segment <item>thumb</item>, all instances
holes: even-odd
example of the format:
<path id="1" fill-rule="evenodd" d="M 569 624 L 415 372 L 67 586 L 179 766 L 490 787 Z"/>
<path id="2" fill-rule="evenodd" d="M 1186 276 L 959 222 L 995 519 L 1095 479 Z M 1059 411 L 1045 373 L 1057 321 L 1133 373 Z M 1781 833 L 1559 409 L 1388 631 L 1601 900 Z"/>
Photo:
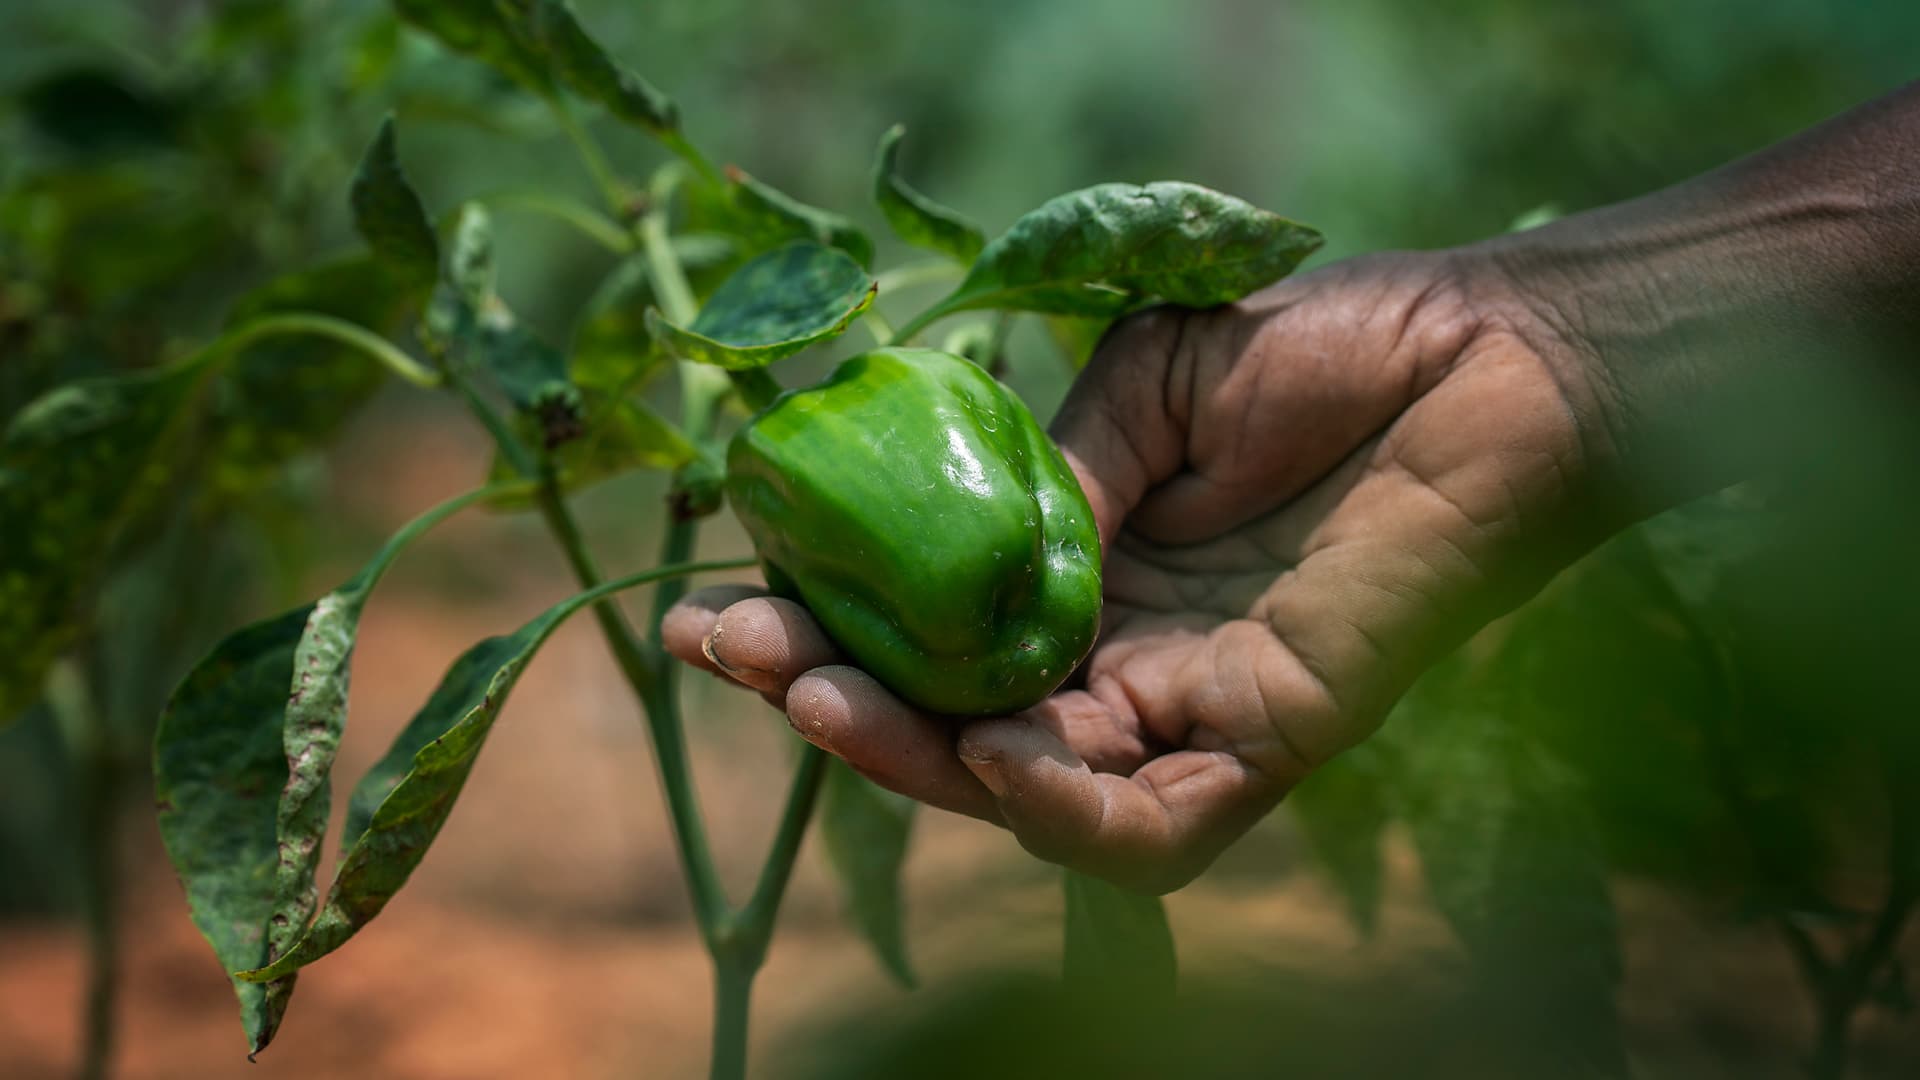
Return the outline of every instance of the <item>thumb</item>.
<path id="1" fill-rule="evenodd" d="M 1127 516 L 1153 488 L 1177 473 L 1184 459 L 1186 437 L 1183 406 L 1176 399 L 1176 350 L 1186 312 L 1161 307 L 1121 320 L 1108 332 L 1070 390 L 1049 430 L 1075 474 L 1095 516 L 1103 548 L 1108 547 Z"/>

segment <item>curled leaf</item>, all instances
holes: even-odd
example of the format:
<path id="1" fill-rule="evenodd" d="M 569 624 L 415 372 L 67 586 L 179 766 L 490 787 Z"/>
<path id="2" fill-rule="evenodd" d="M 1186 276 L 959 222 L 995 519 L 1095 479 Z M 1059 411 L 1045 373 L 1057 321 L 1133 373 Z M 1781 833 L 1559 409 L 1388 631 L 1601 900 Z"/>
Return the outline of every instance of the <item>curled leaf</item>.
<path id="1" fill-rule="evenodd" d="M 971 264 L 986 244 L 982 229 L 961 214 L 931 199 L 908 185 L 897 173 L 898 148 L 905 131 L 904 125 L 895 125 L 882 136 L 873 172 L 874 198 L 893 231 L 908 243 L 948 255 L 963 264 Z"/>

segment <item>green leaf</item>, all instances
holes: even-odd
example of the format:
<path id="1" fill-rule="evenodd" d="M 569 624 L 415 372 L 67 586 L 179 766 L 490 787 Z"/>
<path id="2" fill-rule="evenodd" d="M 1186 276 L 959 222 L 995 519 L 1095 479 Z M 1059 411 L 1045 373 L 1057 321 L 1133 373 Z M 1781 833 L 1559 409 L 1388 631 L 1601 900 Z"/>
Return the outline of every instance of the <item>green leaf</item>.
<path id="1" fill-rule="evenodd" d="M 948 255 L 964 265 L 972 263 L 985 245 L 985 237 L 981 229 L 964 216 L 934 201 L 906 184 L 897 173 L 898 146 L 905 132 L 904 125 L 895 125 L 882 136 L 873 173 L 874 198 L 890 226 L 901 239 L 911 244 Z"/>
<path id="2" fill-rule="evenodd" d="M 1105 184 L 1058 196 L 1016 221 L 1007 232 L 987 245 L 955 292 L 936 307 L 942 313 L 989 307 L 1089 316 L 1114 316 L 1154 297 L 1188 307 L 1208 307 L 1233 301 L 1286 275 L 1323 242 L 1318 232 L 1229 196 L 1187 183 L 1159 182 L 1146 185 Z"/>
<path id="3" fill-rule="evenodd" d="M 524 0 L 508 3 L 501 0 L 392 0 L 398 17 L 432 36 L 452 50 L 480 60 L 531 91 L 544 96 L 553 93 L 553 81 L 538 45 L 531 40 L 523 9 Z"/>
<path id="4" fill-rule="evenodd" d="M 1625 1069 L 1615 995 L 1621 972 L 1621 958 L 1599 838 L 1571 774 L 1525 735 L 1513 720 L 1521 706 L 1477 683 L 1473 704 L 1420 710 L 1418 732 L 1397 749 L 1391 790 L 1397 815 L 1408 823 L 1434 902 L 1460 938 L 1474 964 L 1475 990 L 1488 1006 L 1513 1017 L 1515 1042 L 1531 1041 L 1559 1063 L 1615 1076 Z"/>
<path id="5" fill-rule="evenodd" d="M 231 503 L 248 498 L 278 474 L 288 459 L 324 445 L 385 381 L 386 369 L 360 351 L 326 338 L 282 335 L 256 340 L 235 354 L 209 396 L 209 438 L 212 445 L 208 477 L 213 496 Z M 228 329 L 266 315 L 296 311 L 331 315 L 385 335 L 397 324 L 402 314 L 417 304 L 421 294 L 379 260 L 362 253 L 284 275 L 242 297 L 228 317 Z"/>
<path id="6" fill-rule="evenodd" d="M 91 593 L 105 572 L 118 540 L 178 483 L 178 466 L 189 435 L 196 396 L 206 374 L 208 354 L 202 353 L 167 366 L 124 375 L 85 379 L 59 386 L 24 406 L 12 419 L 0 441 L 0 725 L 10 721 L 38 696 L 42 677 L 53 660 L 78 639 Z"/>
<path id="7" fill-rule="evenodd" d="M 360 162 L 349 192 L 355 228 L 376 255 L 407 280 L 425 283 L 433 281 L 439 272 L 438 240 L 420 199 L 406 179 L 398 160 L 392 115 L 385 118 Z"/>
<path id="8" fill-rule="evenodd" d="M 281 979 L 338 948 L 375 917 L 407 880 L 446 821 L 514 685 L 539 648 L 563 621 L 591 602 L 621 589 L 700 571 L 746 565 L 743 561 L 673 564 L 612 581 L 554 605 L 510 635 L 483 640 L 456 661 L 420 713 L 404 729 L 393 748 L 356 789 L 348 827 L 354 838 L 339 867 L 323 908 L 292 947 L 265 966 L 235 973 L 245 981 L 263 983 Z M 408 762 L 402 775 L 397 767 L 401 757 Z"/>
<path id="9" fill-rule="evenodd" d="M 1364 747 L 1347 753 L 1315 771 L 1285 798 L 1318 859 L 1346 900 L 1351 918 L 1364 935 L 1371 936 L 1377 922 L 1383 877 L 1381 839 L 1390 816 L 1387 794 L 1377 768 Z"/>
<path id="10" fill-rule="evenodd" d="M 187 675 L 171 698 L 156 727 L 153 764 L 159 828 L 164 845 L 186 891 L 191 916 L 227 973 L 257 967 L 269 960 L 268 924 L 274 912 L 278 866 L 277 805 L 289 774 L 280 719 L 295 665 L 295 654 L 314 606 L 308 605 L 232 633 Z M 250 1052 L 263 1049 L 275 1034 L 294 985 L 291 978 L 265 986 L 233 980 Z"/>
<path id="11" fill-rule="evenodd" d="M 843 253 L 811 242 L 801 240 L 755 258 L 730 277 L 714 294 L 689 328 L 679 327 L 651 308 L 648 314 L 648 327 L 665 348 L 679 357 L 737 370 L 762 367 L 841 333 L 872 302 L 878 286 L 862 268 Z"/>
<path id="12" fill-rule="evenodd" d="M 168 702 L 155 735 L 155 767 L 163 840 L 187 891 L 198 924 L 228 971 L 257 967 L 282 954 L 298 940 L 318 904 L 315 876 L 331 803 L 330 772 L 345 724 L 351 660 L 360 613 L 370 592 L 400 552 L 427 529 L 491 492 L 484 489 L 444 501 L 400 529 L 355 577 L 314 602 L 232 633 L 183 682 Z M 291 978 L 265 987 L 237 987 L 253 1052 L 270 1042 L 293 988 Z"/>
<path id="13" fill-rule="evenodd" d="M 871 268 L 874 252 L 871 240 L 846 217 L 799 201 L 760 181 L 736 167 L 729 166 L 724 192 L 727 214 L 734 229 L 757 250 L 772 248 L 790 240 L 805 239 L 846 252 L 863 268 Z"/>
<path id="14" fill-rule="evenodd" d="M 555 0 L 535 0 L 532 12 L 533 33 L 545 49 L 554 70 L 570 89 L 584 98 L 599 103 L 618 118 L 657 135 L 676 131 L 680 123 L 676 103 L 640 76 L 614 61 L 580 24 L 570 4 Z"/>
<path id="15" fill-rule="evenodd" d="M 1133 892 L 1075 871 L 1064 872 L 1065 910 L 1063 973 L 1070 989 L 1138 1004 L 1170 1001 L 1175 988 L 1177 965 L 1174 942 L 1161 898 Z"/>
<path id="16" fill-rule="evenodd" d="M 908 847 L 916 803 L 872 784 L 836 758 L 830 761 L 821 796 L 820 827 L 828 858 L 843 887 L 848 918 L 871 946 L 887 971 L 904 986 L 916 985 L 906 948 L 900 876 Z"/>
<path id="17" fill-rule="evenodd" d="M 492 380 L 515 406 L 522 411 L 536 411 L 545 403 L 571 389 L 565 357 L 524 325 L 513 319 L 503 306 L 496 306 L 481 318 L 462 355 L 473 365 L 491 376 Z"/>
<path id="18" fill-rule="evenodd" d="M 452 724 L 482 698 L 497 673 L 510 662 L 517 645 L 514 637 L 495 637 L 481 641 L 456 659 L 425 703 L 382 756 L 356 784 L 351 795 L 342 835 L 342 854 L 356 849 L 382 803 L 412 771 L 416 755 L 447 732 Z"/>
<path id="19" fill-rule="evenodd" d="M 530 658 L 556 622 L 550 612 L 513 635 L 485 640 L 460 660 L 431 700 L 439 710 L 412 723 L 430 729 L 432 735 L 411 758 L 409 769 L 371 816 L 343 860 L 321 912 L 290 947 L 268 965 L 236 973 L 249 982 L 269 982 L 286 976 L 337 948 L 380 912 L 409 876 L 444 823 L 507 696 Z M 450 685 L 457 674 L 483 676 L 458 685 Z"/>

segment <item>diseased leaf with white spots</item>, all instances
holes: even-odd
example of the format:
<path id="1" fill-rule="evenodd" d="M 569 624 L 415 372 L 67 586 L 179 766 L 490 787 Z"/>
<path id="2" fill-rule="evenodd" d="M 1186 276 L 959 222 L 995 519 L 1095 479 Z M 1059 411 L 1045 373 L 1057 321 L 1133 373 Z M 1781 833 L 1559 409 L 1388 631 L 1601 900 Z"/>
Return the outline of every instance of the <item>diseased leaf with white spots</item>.
<path id="1" fill-rule="evenodd" d="M 655 311 L 648 311 L 649 328 L 665 349 L 682 358 L 739 370 L 761 367 L 838 335 L 871 304 L 878 286 L 858 264 L 841 252 L 807 241 L 798 241 L 749 261 L 717 290 L 690 327 L 682 328 Z"/>
<path id="2" fill-rule="evenodd" d="M 274 912 L 278 866 L 277 805 L 288 776 L 281 719 L 299 644 L 314 605 L 306 605 L 230 634 L 183 680 L 160 717 L 154 741 L 154 776 L 161 838 L 186 891 L 191 916 L 226 972 L 255 968 L 269 960 L 268 924 Z M 274 1037 L 294 985 L 291 978 L 265 986 L 233 980 L 250 1052 L 258 1052 Z"/>
<path id="3" fill-rule="evenodd" d="M 1103 184 L 1056 197 L 1021 218 L 982 251 L 965 279 L 936 309 L 942 313 L 978 308 L 1002 308 L 1084 316 L 1112 316 L 1153 299 L 1200 309 L 1236 300 L 1286 275 L 1323 242 L 1318 232 L 1219 192 L 1182 182 L 1158 182 L 1145 185 Z"/>
<path id="4" fill-rule="evenodd" d="M 195 427 L 198 394 L 209 366 L 204 352 L 167 366 L 124 375 L 84 379 L 54 388 L 19 410 L 0 438 L 0 725 L 9 722 L 37 697 L 48 665 L 77 639 L 83 612 L 107 567 L 116 543 L 179 480 L 178 469 Z"/>
<path id="5" fill-rule="evenodd" d="M 173 694 L 155 734 L 155 767 L 163 839 L 189 896 L 197 923 L 228 971 L 258 967 L 281 954 L 299 938 L 318 905 L 315 876 L 330 806 L 330 773 L 345 723 L 351 659 L 359 615 L 372 588 L 402 550 L 427 529 L 493 491 L 483 488 L 441 503 L 400 529 L 354 578 L 315 602 L 241 629 L 222 641 Z M 251 1049 L 256 1053 L 271 1041 L 292 989 L 290 977 L 265 987 L 237 986 Z"/>
<path id="6" fill-rule="evenodd" d="M 707 569 L 735 568 L 741 561 L 668 565 L 605 584 L 555 605 L 510 635 L 483 640 L 455 663 L 432 697 L 355 792 L 348 829 L 354 840 L 341 862 L 322 909 L 297 942 L 267 965 L 236 973 L 247 982 L 274 982 L 337 949 L 376 916 L 405 883 L 446 821 L 510 693 L 528 663 L 560 623 L 590 603 L 617 590 Z"/>
<path id="7" fill-rule="evenodd" d="M 509 663 L 518 644 L 513 637 L 502 636 L 483 640 L 456 659 L 426 702 L 394 740 L 385 754 L 371 767 L 352 790 L 342 836 L 342 851 L 350 851 L 357 845 L 380 806 L 412 769 L 416 754 L 448 731 L 450 725 L 467 711 L 470 702 L 481 700 L 497 672 Z"/>

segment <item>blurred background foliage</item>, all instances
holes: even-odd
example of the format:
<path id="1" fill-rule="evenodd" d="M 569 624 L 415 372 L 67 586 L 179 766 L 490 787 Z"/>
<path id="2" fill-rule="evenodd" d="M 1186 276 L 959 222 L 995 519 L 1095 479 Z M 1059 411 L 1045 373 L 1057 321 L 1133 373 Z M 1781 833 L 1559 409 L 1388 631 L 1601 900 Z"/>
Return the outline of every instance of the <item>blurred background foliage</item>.
<path id="1" fill-rule="evenodd" d="M 906 122 L 905 170 L 922 189 L 996 229 L 1051 194 L 1105 180 L 1192 179 L 1318 226 L 1331 241 L 1321 261 L 1375 248 L 1447 246 L 1492 234 L 1543 205 L 1569 211 L 1639 195 L 1764 145 L 1919 75 L 1920 6 L 1901 0 L 1753 0 L 1732 4 L 1200 0 L 985 0 L 965 5 L 854 0 L 578 0 L 582 18 L 617 55 L 677 98 L 696 142 L 807 201 L 842 210 L 885 237 L 865 194 L 873 144 L 887 125 Z M 1425 679 L 1380 739 L 1315 778 L 1295 800 L 1304 831 L 1362 926 L 1374 917 L 1386 823 L 1406 823 L 1431 892 L 1480 964 L 1484 992 L 1605 1061 L 1617 1052 L 1610 874 L 1648 875 L 1696 894 L 1718 918 L 1766 921 L 1801 961 L 1819 1010 L 1906 1000 L 1899 966 L 1856 964 L 1903 890 L 1920 888 L 1919 764 L 1907 671 L 1913 648 L 1912 512 L 1885 506 L 1914 450 L 1898 419 L 1863 410 L 1860 431 L 1810 467 L 1818 497 L 1745 489 L 1671 514 L 1619 538 Z M 333 266 L 355 248 L 343 198 L 354 162 L 384 111 L 398 114 L 408 170 L 430 206 L 532 190 L 596 201 L 596 191 L 544 108 L 500 76 L 400 27 L 380 1 L 8 0 L 0 25 L 0 416 L 66 378 L 156 364 L 204 342 L 235 315 L 286 301 L 259 289 L 286 271 Z M 311 520 L 327 482 L 324 459 L 274 438 L 288 424 L 331 430 L 364 404 L 394 427 L 443 421 L 446 411 L 315 345 L 285 344 L 248 354 L 259 369 L 317 372 L 284 419 L 273 395 L 237 394 L 224 451 L 113 559 L 84 648 L 114 677 L 94 689 L 123 786 L 143 790 L 143 741 L 170 683 L 223 626 L 293 600 L 307 564 L 353 521 Z M 0 735 L 0 912 L 60 912 L 77 903 L 86 770 L 46 706 Z M 616 258 L 551 217 L 497 210 L 502 295 L 550 341 L 563 341 Z M 1014 335 L 1010 379 L 1045 412 L 1070 376 L 1031 319 Z M 381 326 L 383 292 L 348 266 L 308 278 L 297 300 Z M 593 500 L 599 520 L 645 530 L 658 510 L 659 479 L 634 476 Z M 665 154 L 642 137 L 594 114 L 588 120 L 626 176 L 643 177 Z"/>

